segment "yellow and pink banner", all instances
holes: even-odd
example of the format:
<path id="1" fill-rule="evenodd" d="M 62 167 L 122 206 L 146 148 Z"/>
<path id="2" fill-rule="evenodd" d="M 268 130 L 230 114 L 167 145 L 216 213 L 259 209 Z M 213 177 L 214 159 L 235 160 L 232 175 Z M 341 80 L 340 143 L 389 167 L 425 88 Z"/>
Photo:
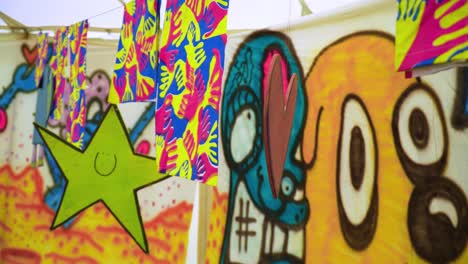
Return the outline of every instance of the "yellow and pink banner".
<path id="1" fill-rule="evenodd" d="M 227 17 L 229 1 L 191 1 L 175 0 L 168 3 L 166 7 L 164 27 L 162 32 L 158 71 L 158 94 L 156 114 L 156 135 L 157 139 L 156 154 L 159 172 L 181 177 L 210 185 L 216 185 L 218 178 L 218 147 L 219 107 L 224 66 L 225 49 L 227 38 Z"/>
<path id="2" fill-rule="evenodd" d="M 68 35 L 69 27 L 62 27 L 56 30 L 52 59 L 51 62 L 51 66 L 52 72 L 55 76 L 55 90 L 53 103 L 52 105 L 51 118 L 59 121 L 62 117 L 64 104 L 63 100 L 63 96 L 65 91 L 66 81 L 65 74 L 66 76 L 66 69 L 69 65 L 68 48 Z"/>
<path id="3" fill-rule="evenodd" d="M 70 107 L 67 119 L 66 132 L 67 130 L 67 141 L 81 149 L 84 147 L 83 144 L 84 131 L 86 123 L 86 99 L 85 95 L 86 83 L 86 61 L 87 39 L 88 27 L 89 25 L 87 20 L 73 24 L 70 28 L 70 58 L 71 62 L 70 77 L 70 81 L 72 89 L 69 100 L 69 105 Z"/>
<path id="4" fill-rule="evenodd" d="M 159 24 L 159 14 L 160 0 L 131 0 L 125 6 L 122 29 L 117 53 L 115 61 L 114 72 L 112 79 L 112 84 L 108 101 L 114 104 L 139 101 L 147 101 L 155 99 L 156 73 L 157 57 L 158 39 L 157 35 Z"/>
<path id="5" fill-rule="evenodd" d="M 419 75 L 415 72 L 427 73 L 439 71 L 448 67 L 461 64 L 468 63 L 468 0 L 397 0 L 398 4 L 398 9 L 396 23 L 396 53 L 395 66 L 398 71 L 406 71 L 408 77 Z"/>
<path id="6" fill-rule="evenodd" d="M 38 35 L 37 54 L 36 63 L 35 76 L 35 80 L 36 86 L 39 86 L 42 77 L 44 72 L 45 65 L 47 64 L 48 46 L 48 34 L 42 34 L 42 33 Z"/>

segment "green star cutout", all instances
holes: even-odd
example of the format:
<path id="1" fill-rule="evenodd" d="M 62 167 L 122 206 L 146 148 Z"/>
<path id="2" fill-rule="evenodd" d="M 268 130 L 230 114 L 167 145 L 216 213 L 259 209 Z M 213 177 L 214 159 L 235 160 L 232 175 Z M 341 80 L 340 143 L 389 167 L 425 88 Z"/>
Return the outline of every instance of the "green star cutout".
<path id="1" fill-rule="evenodd" d="M 136 192 L 140 189 L 167 178 L 167 176 L 157 173 L 155 159 L 135 154 L 123 121 L 116 106 L 111 105 L 105 115 L 102 122 L 91 139 L 89 145 L 85 150 L 81 150 L 63 140 L 51 132 L 35 124 L 44 142 L 51 152 L 67 181 L 62 199 L 59 208 L 52 224 L 51 231 L 89 207 L 100 201 L 105 205 L 123 227 L 143 250 L 148 254 L 148 246 L 139 209 Z"/>

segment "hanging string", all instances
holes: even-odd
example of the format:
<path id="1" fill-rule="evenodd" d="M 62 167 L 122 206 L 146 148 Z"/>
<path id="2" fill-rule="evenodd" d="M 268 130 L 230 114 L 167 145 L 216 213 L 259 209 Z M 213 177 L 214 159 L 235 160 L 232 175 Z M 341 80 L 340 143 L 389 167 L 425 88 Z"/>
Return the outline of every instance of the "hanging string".
<path id="1" fill-rule="evenodd" d="M 41 33 L 44 31 L 49 31 L 49 30 L 54 32 L 59 28 L 64 26 L 62 25 L 58 26 L 45 26 L 29 27 L 25 28 L 25 31 L 31 32 L 32 31 L 38 31 Z M 88 21 L 120 9 L 124 7 L 124 5 L 120 5 L 120 6 L 115 7 L 97 14 L 89 17 L 82 20 L 80 21 L 88 20 Z M 109 29 L 103 28 L 97 28 L 89 27 L 90 32 L 91 31 L 106 32 L 110 34 L 111 33 L 116 30 L 120 31 L 120 27 L 119 29 L 107 28 Z"/>
<path id="2" fill-rule="evenodd" d="M 114 11 L 124 7 L 125 6 L 121 5 L 117 7 L 115 7 L 113 8 L 103 12 L 87 18 L 82 20 L 82 21 L 85 20 L 90 20 L 95 18 L 106 14 Z"/>

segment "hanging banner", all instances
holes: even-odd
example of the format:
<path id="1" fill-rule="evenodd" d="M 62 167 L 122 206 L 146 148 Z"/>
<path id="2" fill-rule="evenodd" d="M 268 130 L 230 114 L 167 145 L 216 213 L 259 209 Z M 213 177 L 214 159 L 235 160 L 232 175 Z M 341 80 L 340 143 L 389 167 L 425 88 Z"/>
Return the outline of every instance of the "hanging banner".
<path id="1" fill-rule="evenodd" d="M 37 86 L 38 91 L 37 93 L 36 106 L 36 110 L 34 118 L 34 122 L 46 128 L 48 122 L 53 91 L 53 77 L 49 66 L 45 65 L 43 69 L 43 74 L 42 81 L 39 82 L 41 86 Z M 33 153 L 31 159 L 31 166 L 33 167 L 37 166 L 39 167 L 43 165 L 44 161 L 44 149 L 45 145 L 37 130 L 34 128 L 32 141 L 33 145 Z M 38 52 L 39 57 L 40 52 Z"/>
<path id="2" fill-rule="evenodd" d="M 71 61 L 70 78 L 72 89 L 69 100 L 69 114 L 67 118 L 66 135 L 67 141 L 81 149 L 83 148 L 84 129 L 86 124 L 86 100 L 85 96 L 86 82 L 86 64 L 87 36 L 89 24 L 87 20 L 75 24 L 70 27 L 70 57 Z"/>
<path id="3" fill-rule="evenodd" d="M 65 90 L 66 82 L 66 69 L 69 65 L 68 58 L 68 27 L 62 27 L 56 30 L 52 57 L 50 63 L 52 72 L 55 77 L 55 91 L 54 98 L 52 106 L 51 114 L 51 118 L 58 121 L 62 119 L 64 103 L 63 100 L 64 100 L 63 95 Z"/>
<path id="4" fill-rule="evenodd" d="M 155 99 L 156 72 L 158 40 L 157 34 L 159 23 L 159 16 L 160 0 L 131 0 L 125 6 L 123 22 L 121 34 L 115 63 L 111 89 L 109 95 L 108 102 L 114 104 L 139 101 L 149 101 Z"/>
<path id="5" fill-rule="evenodd" d="M 415 77 L 419 75 L 429 74 L 459 65 L 468 65 L 468 0 L 450 1 L 423 1 L 415 0 L 405 1 L 397 0 L 398 4 L 398 10 L 396 22 L 396 53 L 395 66 L 398 71 L 407 71 L 407 77 Z"/>
<path id="6" fill-rule="evenodd" d="M 48 48 L 48 35 L 46 32 L 45 34 L 41 33 L 38 35 L 37 54 L 36 62 L 35 77 L 35 81 L 36 87 L 39 87 L 44 71 L 45 66 L 47 62 Z"/>
<path id="7" fill-rule="evenodd" d="M 218 124 L 219 102 L 223 72 L 227 21 L 228 1 L 186 1 L 180 0 L 170 2 L 166 7 L 165 18 L 159 55 L 158 84 L 158 95 L 156 115 L 157 157 L 160 172 L 170 174 L 216 186 L 218 175 Z"/>

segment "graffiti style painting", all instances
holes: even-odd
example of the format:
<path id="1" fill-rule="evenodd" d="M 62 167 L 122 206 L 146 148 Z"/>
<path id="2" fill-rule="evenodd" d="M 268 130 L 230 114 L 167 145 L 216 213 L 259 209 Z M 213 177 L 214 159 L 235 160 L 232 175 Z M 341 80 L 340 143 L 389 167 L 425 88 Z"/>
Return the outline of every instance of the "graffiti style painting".
<path id="1" fill-rule="evenodd" d="M 149 253 L 145 253 L 116 219 L 108 208 L 102 204 L 95 204 L 68 220 L 51 231 L 50 229 L 61 204 L 62 196 L 66 196 L 67 178 L 54 158 L 52 148 L 45 148 L 44 166 L 40 167 L 31 167 L 31 158 L 34 114 L 36 95 L 39 91 L 34 82 L 36 52 L 38 48 L 31 49 L 19 40 L 7 47 L 2 47 L 9 53 L 17 53 L 16 61 L 8 61 L 11 65 L 9 71 L 13 74 L 4 85 L 5 89 L 0 92 L 0 109 L 4 110 L 7 122 L 5 131 L 0 131 L 0 145 L 9 147 L 0 149 L 0 211 L 6 214 L 0 214 L 0 263 L 135 263 L 185 263 L 188 246 L 188 237 L 193 205 L 194 186 L 176 178 L 167 179 L 137 192 L 139 210 Z M 89 146 L 109 107 L 107 99 L 111 81 L 106 70 L 97 70 L 94 64 L 96 54 L 92 50 L 87 52 L 88 60 L 87 68 L 91 73 L 86 79 L 87 119 L 83 141 L 85 148 Z M 145 103 L 144 108 L 126 108 L 126 112 L 121 112 L 128 135 L 128 140 L 137 154 L 148 156 L 143 158 L 151 161 L 154 173 L 154 135 L 154 103 Z M 61 137 L 61 142 L 66 140 L 66 117 L 59 120 L 48 119 L 47 130 Z M 98 170 L 105 170 L 113 158 L 100 154 L 96 163 Z M 112 68 L 114 52 L 110 44 L 108 52 L 99 51 L 99 57 L 109 61 L 108 69 Z M 65 82 L 65 92 L 71 88 L 71 83 Z M 63 116 L 69 115 L 66 107 Z"/>
<path id="2" fill-rule="evenodd" d="M 70 82 L 72 89 L 69 96 L 69 113 L 67 116 L 67 133 L 66 138 L 68 142 L 81 149 L 83 148 L 83 141 L 86 118 L 86 99 L 85 95 L 86 83 L 86 55 L 87 43 L 88 21 L 87 20 L 71 25 L 70 27 L 70 61 L 71 65 L 70 70 Z"/>
<path id="3" fill-rule="evenodd" d="M 307 193 L 319 193 L 326 196 L 336 193 L 336 199 L 324 201 L 319 195 L 309 196 L 311 208 L 324 213 L 324 217 L 310 218 L 307 239 L 311 241 L 311 258 L 320 257 L 322 252 L 333 250 L 336 261 L 351 253 L 362 261 L 378 262 L 384 255 L 391 262 L 399 262 L 424 260 L 430 262 L 446 262 L 467 257 L 461 257 L 466 241 L 466 196 L 454 182 L 453 178 L 442 176 L 446 162 L 446 124 L 439 97 L 430 85 L 421 80 L 405 78 L 403 74 L 393 72 L 391 60 L 394 55 L 393 37 L 381 32 L 360 32 L 342 38 L 326 47 L 315 59 L 306 80 L 309 103 L 309 121 L 306 126 L 302 151 L 304 159 L 308 164 L 313 160 L 313 153 L 318 153 L 309 175 Z M 456 209 L 456 222 L 442 222 L 439 217 L 454 217 L 451 213 L 441 209 L 437 216 L 429 213 L 433 197 L 442 197 Z M 429 176 L 434 174 L 441 180 L 420 189 L 417 184 L 425 181 L 415 175 Z M 319 175 L 326 171 L 336 171 L 336 176 L 324 179 Z M 320 107 L 324 108 L 320 119 L 313 118 L 320 112 Z M 321 153 L 334 153 L 328 156 L 322 157 Z M 364 69 L 379 69 L 370 72 Z M 344 76 L 338 80 L 335 76 Z"/>
<path id="4" fill-rule="evenodd" d="M 222 98 L 221 121 L 221 144 L 220 182 L 229 181 L 215 188 L 210 204 L 210 219 L 207 225 L 206 263 L 464 263 L 468 261 L 467 239 L 468 235 L 468 184 L 466 180 L 466 135 L 465 109 L 466 69 L 444 71 L 424 78 L 409 78 L 394 69 L 395 37 L 387 32 L 394 18 L 394 6 L 382 2 L 366 9 L 361 6 L 346 12 L 353 15 L 344 22 L 341 14 L 310 27 L 312 20 L 288 29 L 288 37 L 277 31 L 257 31 L 232 36 L 226 50 L 227 69 Z M 272 141 L 268 123 L 274 117 L 282 120 L 283 130 L 287 129 L 288 109 L 293 98 L 294 75 L 297 79 L 297 92 L 293 122 L 289 131 L 281 131 L 283 139 L 289 137 L 282 174 L 268 171 L 268 163 L 275 159 L 270 155 Z M 270 114 L 269 80 L 276 79 L 282 89 L 276 107 L 277 115 Z M 279 58 L 281 63 L 277 69 L 273 66 Z M 273 188 L 278 188 L 278 196 L 274 195 Z"/>
<path id="5" fill-rule="evenodd" d="M 122 29 L 117 53 L 115 63 L 111 89 L 109 95 L 109 102 L 115 104 L 129 102 L 154 100 L 156 97 L 156 69 L 157 65 L 158 37 L 160 0 L 132 0 L 126 3 L 124 13 Z"/>
<path id="6" fill-rule="evenodd" d="M 17 94 L 26 93 L 26 94 L 34 92 L 36 90 L 37 86 L 35 82 L 35 71 L 33 70 L 35 65 L 37 53 L 37 46 L 31 48 L 26 44 L 22 44 L 20 48 L 21 52 L 21 56 L 24 61 L 22 61 L 18 64 L 13 73 L 11 80 L 4 90 L 0 95 L 0 134 L 6 131 L 9 124 L 9 121 L 7 111 L 12 105 Z M 49 54 L 51 54 L 51 46 L 49 46 Z"/>
<path id="7" fill-rule="evenodd" d="M 156 119 L 162 121 L 156 124 L 157 145 L 157 156 L 160 172 L 178 176 L 211 185 L 216 185 L 218 178 L 218 118 L 226 39 L 228 1 L 171 1 L 167 4 L 161 42 L 158 76 L 158 94 Z"/>
<path id="8" fill-rule="evenodd" d="M 309 216 L 309 205 L 304 196 L 306 174 L 304 168 L 293 158 L 298 146 L 298 139 L 303 130 L 306 107 L 302 69 L 289 39 L 282 34 L 270 32 L 260 32 L 249 37 L 239 48 L 229 70 L 223 96 L 222 127 L 222 136 L 224 152 L 230 171 L 229 192 L 227 216 L 220 263 L 266 263 L 291 261 L 294 263 L 303 261 L 305 246 L 304 239 L 305 225 Z M 283 108 L 274 103 L 265 106 L 263 96 L 268 93 L 273 103 L 276 92 L 280 102 L 287 90 L 291 90 L 289 96 L 296 98 L 288 102 L 287 109 L 293 109 L 284 113 Z M 291 128 L 282 135 L 272 133 L 269 124 L 273 124 L 287 119 Z M 279 177 L 271 177 L 269 167 L 272 162 L 279 163 L 283 154 L 284 173 Z M 268 72 L 272 66 L 273 74 L 283 82 L 270 85 Z M 286 146 L 267 147 L 271 140 L 277 140 Z M 278 195 L 275 189 L 277 179 L 280 179 Z M 283 140 L 277 137 L 289 137 L 291 140 Z M 281 150 L 285 153 L 272 153 Z"/>
<path id="9" fill-rule="evenodd" d="M 398 4 L 398 11 L 396 20 L 396 53 L 395 66 L 398 71 L 410 71 L 418 67 L 434 65 L 439 66 L 452 62 L 468 62 L 468 0 L 451 0 L 447 1 L 441 0 L 397 0 Z"/>

